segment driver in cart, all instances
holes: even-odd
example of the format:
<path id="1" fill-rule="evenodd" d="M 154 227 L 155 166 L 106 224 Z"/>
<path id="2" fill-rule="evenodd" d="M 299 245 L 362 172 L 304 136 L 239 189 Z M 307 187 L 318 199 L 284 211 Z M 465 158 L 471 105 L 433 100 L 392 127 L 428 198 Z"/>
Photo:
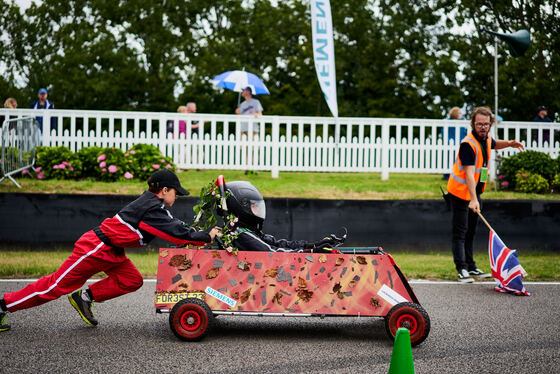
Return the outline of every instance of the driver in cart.
<path id="1" fill-rule="evenodd" d="M 320 253 L 339 253 L 335 248 L 344 242 L 346 238 L 346 234 L 341 237 L 332 234 L 318 241 L 310 242 L 303 240 L 295 240 L 277 239 L 273 236 L 262 232 L 262 228 L 266 217 L 266 207 L 263 197 L 257 188 L 247 181 L 233 181 L 225 184 L 226 195 L 227 195 L 226 203 L 218 212 L 225 219 L 227 215 L 232 214 L 238 218 L 231 232 L 237 237 L 232 241 L 238 250 L 245 251 L 299 252 Z"/>

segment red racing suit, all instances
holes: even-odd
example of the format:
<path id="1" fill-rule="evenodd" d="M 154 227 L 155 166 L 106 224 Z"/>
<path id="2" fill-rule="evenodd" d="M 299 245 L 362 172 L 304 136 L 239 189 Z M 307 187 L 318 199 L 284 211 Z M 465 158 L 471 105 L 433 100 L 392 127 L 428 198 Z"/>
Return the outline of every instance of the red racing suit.
<path id="1" fill-rule="evenodd" d="M 58 298 L 79 288 L 91 277 L 100 272 L 105 272 L 108 276 L 88 286 L 94 301 L 104 301 L 136 290 L 142 286 L 143 282 L 142 276 L 125 254 L 123 249 L 144 246 L 156 237 L 180 245 L 191 243 L 198 245 L 211 241 L 210 235 L 206 232 L 186 227 L 183 222 L 173 217 L 165 207 L 164 202 L 153 193 L 146 191 L 138 198 L 119 211 L 114 217 L 105 219 L 100 226 L 83 234 L 75 244 L 73 252 L 55 273 L 43 277 L 18 291 L 4 294 L 4 301 L 8 311 L 12 312 L 36 306 Z"/>

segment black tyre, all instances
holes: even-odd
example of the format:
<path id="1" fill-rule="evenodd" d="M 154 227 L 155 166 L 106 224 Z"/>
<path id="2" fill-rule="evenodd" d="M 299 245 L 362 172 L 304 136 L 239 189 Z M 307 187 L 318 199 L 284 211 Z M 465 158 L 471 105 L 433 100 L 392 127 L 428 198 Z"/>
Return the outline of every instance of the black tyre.
<path id="1" fill-rule="evenodd" d="M 410 333 L 411 345 L 414 346 L 418 345 L 426 339 L 430 330 L 430 320 L 428 314 L 420 305 L 414 303 L 407 302 L 403 303 L 399 303 L 393 307 L 385 318 L 385 325 L 387 334 L 394 340 L 398 328 L 404 327 L 408 329 Z"/>
<path id="2" fill-rule="evenodd" d="M 204 301 L 196 298 L 187 298 L 175 304 L 171 311 L 169 318 L 170 327 L 174 334 L 180 339 L 186 341 L 200 341 L 213 326 L 214 318 L 212 311 Z"/>

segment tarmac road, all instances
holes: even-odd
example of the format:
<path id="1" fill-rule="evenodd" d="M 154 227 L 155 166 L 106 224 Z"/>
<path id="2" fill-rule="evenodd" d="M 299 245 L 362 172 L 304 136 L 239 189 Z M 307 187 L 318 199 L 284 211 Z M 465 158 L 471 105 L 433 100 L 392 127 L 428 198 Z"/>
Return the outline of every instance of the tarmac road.
<path id="1" fill-rule="evenodd" d="M 167 314 L 156 314 L 153 305 L 154 281 L 147 281 L 141 290 L 104 303 L 96 304 L 95 314 L 101 324 L 96 328 L 88 327 L 71 307 L 66 297 L 38 307 L 9 315 L 10 332 L 0 333 L 0 373 L 17 372 L 44 373 L 53 372 L 108 373 L 205 373 L 387 373 L 393 344 L 386 336 L 383 319 L 351 318 L 273 318 L 219 316 L 215 329 L 201 343 L 187 343 L 177 340 L 169 328 Z M 427 340 L 413 350 L 415 373 L 560 373 L 560 284 L 525 284 L 534 295 L 527 298 L 495 293 L 491 284 L 413 283 L 416 295 L 430 316 L 432 327 Z M 0 294 L 26 286 L 26 282 L 0 281 Z"/>

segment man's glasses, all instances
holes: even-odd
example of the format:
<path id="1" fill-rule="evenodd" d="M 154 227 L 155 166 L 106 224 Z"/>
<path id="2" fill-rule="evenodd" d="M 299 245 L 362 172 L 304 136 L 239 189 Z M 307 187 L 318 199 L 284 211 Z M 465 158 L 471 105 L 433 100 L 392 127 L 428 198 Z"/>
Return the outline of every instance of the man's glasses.
<path id="1" fill-rule="evenodd" d="M 490 127 L 491 125 L 491 123 L 483 123 L 477 122 L 479 123 L 475 123 L 475 126 L 480 128 L 485 127 Z"/>

